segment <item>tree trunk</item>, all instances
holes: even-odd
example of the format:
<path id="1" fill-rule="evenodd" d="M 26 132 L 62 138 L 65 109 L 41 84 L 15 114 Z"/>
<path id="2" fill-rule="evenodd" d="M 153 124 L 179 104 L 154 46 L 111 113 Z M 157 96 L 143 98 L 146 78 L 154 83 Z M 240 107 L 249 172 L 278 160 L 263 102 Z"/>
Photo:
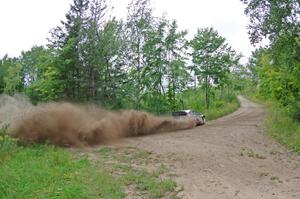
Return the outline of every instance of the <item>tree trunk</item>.
<path id="1" fill-rule="evenodd" d="M 141 83 L 140 66 L 141 68 L 140 64 L 141 66 L 140 59 L 140 38 L 138 38 L 137 51 L 138 55 L 137 62 L 137 67 L 138 77 L 137 84 L 138 82 L 137 89 L 137 100 L 136 109 L 139 110 L 140 110 L 141 92 L 141 85 L 140 85 Z"/>
<path id="2" fill-rule="evenodd" d="M 209 99 L 209 87 L 208 78 L 206 75 L 205 80 L 205 94 L 206 108 L 208 111 L 209 107 L 209 102 L 210 104 Z"/>
<path id="3" fill-rule="evenodd" d="M 194 75 L 194 90 L 198 89 L 197 88 L 197 77 L 195 73 Z"/>

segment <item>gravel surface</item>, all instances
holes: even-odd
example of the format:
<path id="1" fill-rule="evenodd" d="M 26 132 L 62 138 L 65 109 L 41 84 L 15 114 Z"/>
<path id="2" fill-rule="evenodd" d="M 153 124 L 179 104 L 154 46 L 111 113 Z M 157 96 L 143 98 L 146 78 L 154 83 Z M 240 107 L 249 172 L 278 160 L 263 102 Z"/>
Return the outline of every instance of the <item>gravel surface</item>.
<path id="1" fill-rule="evenodd" d="M 163 163 L 169 166 L 176 175 L 175 179 L 179 186 L 183 186 L 184 190 L 177 195 L 182 198 L 193 198 L 197 199 L 224 198 L 277 198 L 284 199 L 295 198 L 300 199 L 300 157 L 282 146 L 265 133 L 263 129 L 264 111 L 264 107 L 239 96 L 241 107 L 235 112 L 222 118 L 209 122 L 205 125 L 189 130 L 124 139 L 114 145 L 125 146 L 132 146 L 144 149 L 152 152 L 158 155 Z"/>

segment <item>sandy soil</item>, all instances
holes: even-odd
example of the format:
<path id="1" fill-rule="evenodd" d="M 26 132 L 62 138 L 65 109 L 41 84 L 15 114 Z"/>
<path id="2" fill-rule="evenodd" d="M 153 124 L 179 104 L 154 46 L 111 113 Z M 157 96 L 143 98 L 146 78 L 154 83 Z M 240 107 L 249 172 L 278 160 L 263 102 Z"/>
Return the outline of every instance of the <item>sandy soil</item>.
<path id="1" fill-rule="evenodd" d="M 161 157 L 161 161 L 166 164 L 177 174 L 175 178 L 179 186 L 184 186 L 184 190 L 177 195 L 183 198 L 207 199 L 214 198 L 218 199 L 223 198 L 278 198 L 282 199 L 295 198 L 300 198 L 300 157 L 282 146 L 264 133 L 262 125 L 264 116 L 264 110 L 262 106 L 252 102 L 240 96 L 241 108 L 232 114 L 214 121 L 209 122 L 205 125 L 189 130 L 141 137 L 129 138 L 121 141 L 116 145 L 123 146 L 133 146 L 151 151 Z"/>

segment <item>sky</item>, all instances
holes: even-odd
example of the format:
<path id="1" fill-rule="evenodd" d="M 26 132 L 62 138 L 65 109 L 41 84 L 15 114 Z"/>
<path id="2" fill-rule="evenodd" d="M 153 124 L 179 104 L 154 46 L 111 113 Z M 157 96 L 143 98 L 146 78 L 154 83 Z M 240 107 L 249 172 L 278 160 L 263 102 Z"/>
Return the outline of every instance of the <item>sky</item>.
<path id="1" fill-rule="evenodd" d="M 162 16 L 164 13 L 168 19 L 176 19 L 178 23 L 179 28 L 183 30 L 188 30 L 188 39 L 192 38 L 199 28 L 212 27 L 218 31 L 221 36 L 225 37 L 228 44 L 233 47 L 236 51 L 242 53 L 245 57 L 241 60 L 242 64 L 246 62 L 254 47 L 250 45 L 246 27 L 249 20 L 244 14 L 244 6 L 240 0 L 151 0 L 154 16 Z M 53 28 L 60 24 L 60 20 L 65 20 L 65 14 L 68 12 L 71 0 L 0 0 L 0 59 L 6 54 L 10 56 L 19 56 L 22 51 L 28 50 L 34 45 L 44 45 L 48 43 L 46 38 L 50 36 L 49 31 Z M 126 17 L 127 7 L 130 0 L 110 0 L 110 4 L 114 7 L 112 14 L 118 18 Z"/>

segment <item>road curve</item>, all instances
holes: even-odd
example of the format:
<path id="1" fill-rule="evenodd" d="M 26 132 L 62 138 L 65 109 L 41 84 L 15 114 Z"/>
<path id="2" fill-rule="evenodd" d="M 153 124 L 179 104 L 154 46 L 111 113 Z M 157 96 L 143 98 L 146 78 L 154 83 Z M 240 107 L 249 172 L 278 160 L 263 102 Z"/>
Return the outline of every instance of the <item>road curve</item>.
<path id="1" fill-rule="evenodd" d="M 140 137 L 124 139 L 117 145 L 126 146 L 133 146 L 151 151 L 161 157 L 161 161 L 168 165 L 172 171 L 176 173 L 176 180 L 179 186 L 184 186 L 184 190 L 178 194 L 183 198 L 207 199 L 212 198 L 249 198 L 254 199 L 261 198 L 284 199 L 295 198 L 300 199 L 300 157 L 283 147 L 267 135 L 263 130 L 264 109 L 262 106 L 252 102 L 240 96 L 241 107 L 235 112 L 222 118 L 209 122 L 205 125 L 190 130 Z"/>

